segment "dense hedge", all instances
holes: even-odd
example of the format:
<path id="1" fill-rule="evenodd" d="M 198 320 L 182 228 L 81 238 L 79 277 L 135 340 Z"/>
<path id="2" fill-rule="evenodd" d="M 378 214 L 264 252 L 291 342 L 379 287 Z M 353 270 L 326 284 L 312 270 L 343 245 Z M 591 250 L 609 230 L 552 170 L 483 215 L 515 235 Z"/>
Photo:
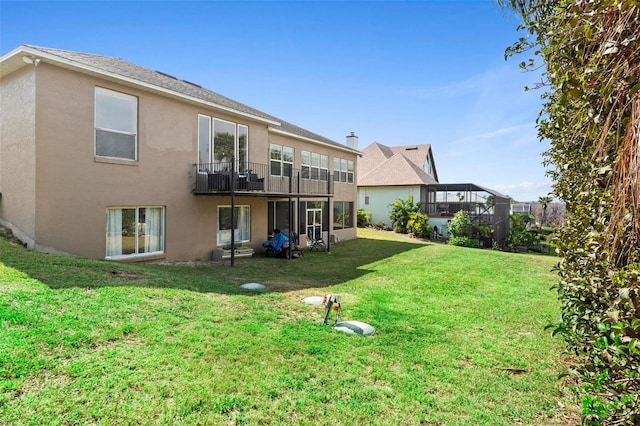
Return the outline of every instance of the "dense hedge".
<path id="1" fill-rule="evenodd" d="M 522 39 L 507 50 L 507 54 L 522 53 L 533 47 L 545 65 L 545 103 L 538 119 L 539 138 L 550 140 L 551 146 L 544 156 L 554 182 L 554 195 L 566 202 L 566 223 L 558 230 L 556 242 L 561 260 L 558 266 L 559 278 L 557 288 L 562 305 L 562 320 L 554 329 L 562 334 L 579 363 L 576 370 L 581 380 L 578 393 L 582 401 L 583 424 L 640 424 L 640 31 L 640 10 L 638 1 L 610 0 L 577 1 L 561 0 L 511 0 L 510 4 L 523 18 L 523 26 L 532 37 Z M 521 64 L 522 68 L 538 67 L 535 57 Z"/>
<path id="2" fill-rule="evenodd" d="M 474 248 L 481 248 L 480 241 L 477 239 L 466 237 L 451 237 L 449 241 L 451 245 L 458 246 Z"/>

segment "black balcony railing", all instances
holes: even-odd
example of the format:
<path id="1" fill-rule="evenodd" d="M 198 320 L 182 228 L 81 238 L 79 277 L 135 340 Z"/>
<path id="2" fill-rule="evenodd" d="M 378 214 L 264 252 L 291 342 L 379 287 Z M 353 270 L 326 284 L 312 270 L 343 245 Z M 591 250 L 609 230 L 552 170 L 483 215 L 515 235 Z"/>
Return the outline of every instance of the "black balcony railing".
<path id="1" fill-rule="evenodd" d="M 239 193 L 255 193 L 295 195 L 331 195 L 333 191 L 332 175 L 328 175 L 325 179 L 310 179 L 308 171 L 279 166 L 280 164 L 269 165 L 254 163 L 244 163 L 220 162 L 218 163 L 204 163 L 194 165 L 195 177 L 194 194 L 205 194 L 228 193 L 232 191 Z"/>

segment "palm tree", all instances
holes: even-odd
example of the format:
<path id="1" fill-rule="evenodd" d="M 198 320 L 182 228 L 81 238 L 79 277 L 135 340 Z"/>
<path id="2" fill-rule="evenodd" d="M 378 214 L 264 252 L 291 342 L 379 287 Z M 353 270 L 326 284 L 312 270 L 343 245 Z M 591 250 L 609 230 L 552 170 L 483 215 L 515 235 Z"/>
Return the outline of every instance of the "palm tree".
<path id="1" fill-rule="evenodd" d="M 392 224 L 392 226 L 396 232 L 403 233 L 407 233 L 407 226 L 411 213 L 418 212 L 420 211 L 420 205 L 413 205 L 413 196 L 409 196 L 406 201 L 399 199 L 387 206 L 392 207 L 392 209 L 389 214 Z"/>
<path id="2" fill-rule="evenodd" d="M 552 197 L 548 195 L 547 196 L 543 196 L 539 198 L 538 202 L 542 207 L 542 215 L 541 222 L 540 226 L 543 226 L 545 222 L 546 216 L 546 211 L 548 207 L 548 204 L 552 201 Z"/>

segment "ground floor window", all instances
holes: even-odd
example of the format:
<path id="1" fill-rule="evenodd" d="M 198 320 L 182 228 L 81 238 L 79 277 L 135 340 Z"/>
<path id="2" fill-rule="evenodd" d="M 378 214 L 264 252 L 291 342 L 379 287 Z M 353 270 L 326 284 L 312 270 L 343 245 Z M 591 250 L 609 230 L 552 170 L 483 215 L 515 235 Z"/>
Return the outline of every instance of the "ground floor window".
<path id="1" fill-rule="evenodd" d="M 345 229 L 353 227 L 353 202 L 346 202 L 336 201 L 335 203 L 334 201 L 333 216 L 334 221 L 333 225 L 333 229 Z"/>
<path id="2" fill-rule="evenodd" d="M 107 208 L 106 242 L 106 257 L 116 257 L 164 252 L 164 222 L 164 215 L 165 211 L 163 207 L 128 207 L 124 208 Z"/>
<path id="3" fill-rule="evenodd" d="M 290 220 L 289 203 L 288 201 L 270 201 L 268 204 L 268 234 L 273 234 L 274 229 L 279 229 L 283 232 L 288 233 Z M 295 228 L 290 231 L 296 232 Z"/>
<path id="4" fill-rule="evenodd" d="M 250 235 L 250 205 L 240 205 L 235 207 L 233 228 L 231 222 L 231 206 L 218 206 L 218 213 L 217 238 L 217 246 L 226 246 L 231 244 L 231 230 L 234 229 L 234 239 L 236 243 L 249 242 L 251 238 Z"/>

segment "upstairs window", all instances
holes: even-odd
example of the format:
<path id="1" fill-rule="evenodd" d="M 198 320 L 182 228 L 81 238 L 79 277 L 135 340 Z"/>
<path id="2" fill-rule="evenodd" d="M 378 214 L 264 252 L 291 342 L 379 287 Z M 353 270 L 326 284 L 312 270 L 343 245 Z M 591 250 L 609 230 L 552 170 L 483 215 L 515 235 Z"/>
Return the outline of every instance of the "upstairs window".
<path id="1" fill-rule="evenodd" d="M 294 148 L 274 144 L 270 144 L 270 163 L 271 175 L 276 176 L 282 176 L 291 177 L 293 172 L 294 154 Z"/>
<path id="2" fill-rule="evenodd" d="M 249 140 L 249 131 L 248 126 L 199 114 L 198 117 L 198 157 L 199 171 L 205 172 L 210 171 L 231 170 L 232 166 L 231 161 L 233 157 L 235 164 L 233 165 L 239 173 L 245 173 L 249 168 L 248 160 Z"/>
<path id="3" fill-rule="evenodd" d="M 226 121 L 219 119 L 213 119 L 213 162 L 230 164 L 233 157 L 237 158 L 236 143 L 237 138 L 236 123 Z"/>
<path id="4" fill-rule="evenodd" d="M 354 162 L 352 161 L 338 158 L 334 158 L 334 182 L 354 183 Z"/>
<path id="5" fill-rule="evenodd" d="M 430 176 L 435 178 L 434 174 L 435 176 L 432 160 L 430 155 L 428 154 L 426 157 L 425 162 L 423 168 L 424 172 L 428 174 Z"/>
<path id="6" fill-rule="evenodd" d="M 328 169 L 329 159 L 328 161 L 328 156 L 322 155 L 320 155 L 320 171 L 319 169 L 320 175 L 320 180 L 325 181 L 329 180 L 328 179 L 329 174 Z"/>
<path id="7" fill-rule="evenodd" d="M 102 88 L 96 87 L 95 92 L 95 156 L 129 160 L 137 160 L 137 127 L 138 103 L 136 97 Z"/>
<path id="8" fill-rule="evenodd" d="M 301 151 L 301 158 L 302 159 L 301 166 L 302 178 L 316 180 L 328 180 L 328 156 L 306 151 Z"/>
<path id="9" fill-rule="evenodd" d="M 354 162 L 352 161 L 347 161 L 347 183 L 354 183 Z"/>

